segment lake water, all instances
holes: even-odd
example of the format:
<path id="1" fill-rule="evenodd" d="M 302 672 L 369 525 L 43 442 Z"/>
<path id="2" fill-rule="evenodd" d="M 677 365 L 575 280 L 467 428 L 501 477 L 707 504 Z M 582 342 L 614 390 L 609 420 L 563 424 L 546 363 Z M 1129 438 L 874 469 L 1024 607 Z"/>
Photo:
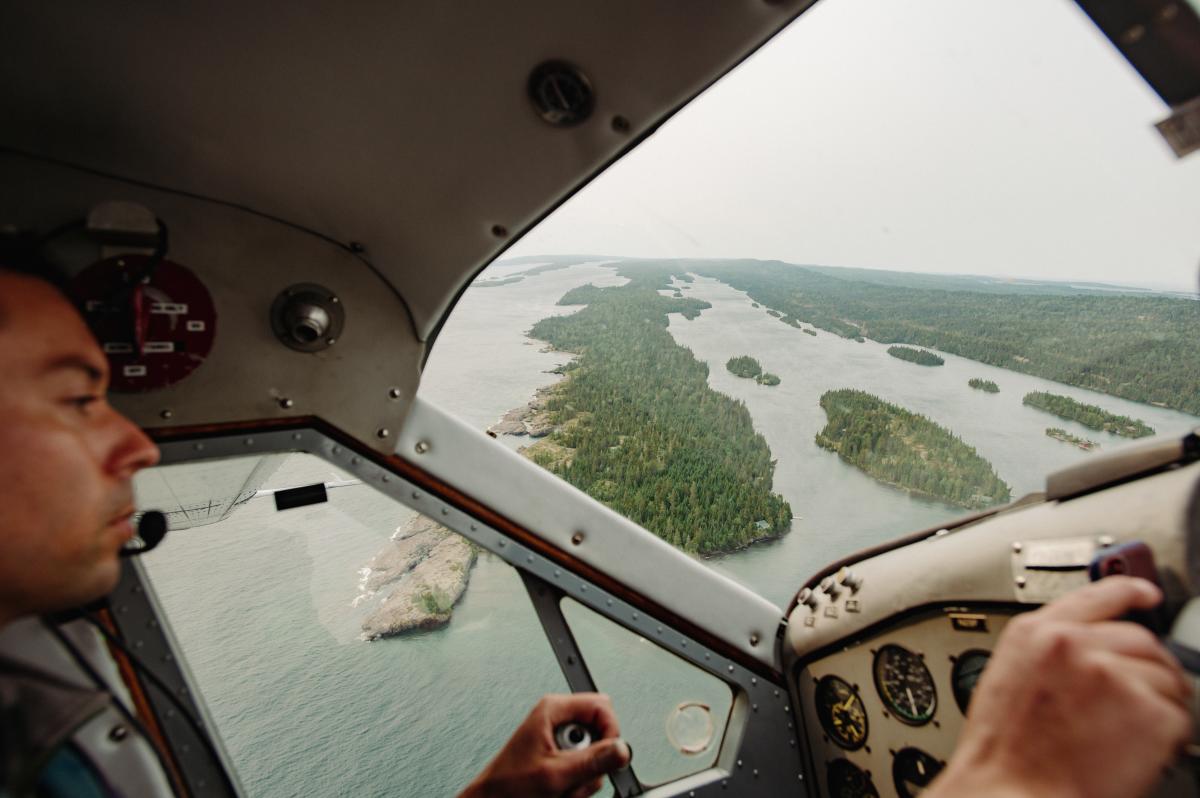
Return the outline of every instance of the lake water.
<path id="1" fill-rule="evenodd" d="M 154 583 L 249 795 L 437 796 L 454 794 L 483 766 L 542 693 L 566 688 L 515 571 L 496 559 L 482 554 L 450 625 L 435 632 L 370 643 L 358 640 L 360 570 L 412 514 L 363 486 L 333 488 L 328 503 L 277 514 L 270 499 L 253 499 L 220 524 L 178 531 L 146 559 Z M 889 357 L 881 344 L 849 342 L 823 332 L 810 337 L 754 308 L 745 295 L 715 281 L 697 279 L 687 294 L 714 304 L 693 322 L 673 315 L 669 331 L 709 366 L 712 388 L 744 401 L 778 461 L 774 485 L 797 514 L 791 532 L 779 540 L 707 562 L 782 606 L 811 571 L 848 552 L 953 517 L 963 511 L 879 485 L 812 442 L 825 420 L 816 400 L 828 388 L 859 387 L 929 417 L 953 430 L 988 459 L 1017 495 L 1041 488 L 1045 472 L 1094 456 L 1043 436 L 1045 426 L 1060 426 L 1109 448 L 1121 441 L 1020 405 L 1026 391 L 1048 388 L 1144 420 L 1163 434 L 1181 433 L 1196 424 L 1194 417 L 1106 397 L 946 355 L 945 367 L 923 368 Z M 620 284 L 611 269 L 594 264 L 543 273 L 514 284 L 467 291 L 434 347 L 419 394 L 482 429 L 558 377 L 545 373 L 566 358 L 523 336 L 532 324 L 548 315 L 575 312 L 554 304 L 568 289 L 585 283 Z M 665 743 L 665 715 L 676 703 L 700 697 L 719 708 L 722 687 L 677 671 L 650 646 L 579 618 L 581 640 L 600 686 L 612 692 L 641 777 L 656 780 L 703 767 L 706 759 L 678 755 Z M 288 487 L 342 477 L 316 458 L 293 455 L 263 487 Z M 765 387 L 726 372 L 726 359 L 748 353 L 783 379 L 779 386 Z M 992 396 L 966 387 L 969 377 L 993 379 L 1002 391 Z"/>

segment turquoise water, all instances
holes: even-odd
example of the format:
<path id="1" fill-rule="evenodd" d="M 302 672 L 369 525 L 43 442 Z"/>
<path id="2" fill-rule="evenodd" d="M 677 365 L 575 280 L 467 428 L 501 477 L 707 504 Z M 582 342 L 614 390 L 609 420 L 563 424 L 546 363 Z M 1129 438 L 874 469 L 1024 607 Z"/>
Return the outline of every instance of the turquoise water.
<path id="1" fill-rule="evenodd" d="M 519 579 L 506 564 L 482 554 L 451 623 L 442 630 L 368 644 L 357 637 L 365 606 L 354 606 L 361 569 L 412 513 L 361 485 L 333 489 L 328 504 L 278 513 L 269 499 L 253 499 L 220 524 L 179 531 L 146 559 L 152 579 L 249 795 L 441 796 L 454 794 L 482 767 L 542 693 L 566 689 Z M 805 335 L 753 308 L 745 296 L 721 284 L 698 279 L 691 294 L 715 305 L 694 321 L 672 319 L 671 334 L 709 364 L 712 387 L 744 400 L 778 460 L 774 487 L 790 501 L 798 517 L 786 537 L 709 563 L 783 606 L 806 575 L 844 553 L 959 514 L 959 510 L 882 487 L 811 442 L 825 420 L 815 398 L 831 387 L 859 387 L 918 411 L 950 427 L 993 463 L 1018 494 L 1039 488 L 1046 472 L 1090 456 L 1042 435 L 1045 426 L 1061 426 L 1112 447 L 1118 439 L 1054 419 L 1019 404 L 1025 391 L 1049 388 L 1145 420 L 1164 434 L 1186 431 L 1196 419 L 947 356 L 944 368 L 920 368 L 889 357 L 881 345 Z M 565 358 L 525 339 L 523 331 L 548 314 L 572 312 L 553 304 L 567 289 L 588 282 L 616 282 L 611 271 L 595 265 L 545 273 L 508 286 L 468 291 L 432 353 L 420 394 L 482 429 L 556 377 L 544 373 Z M 601 687 L 612 691 L 625 734 L 634 744 L 643 778 L 664 777 L 702 768 L 712 752 L 693 758 L 674 753 L 665 739 L 665 713 L 680 702 L 704 698 L 720 716 L 720 693 L 704 680 L 680 675 L 650 645 L 583 628 L 583 643 Z M 272 488 L 345 478 L 314 457 L 292 456 L 263 487 Z M 722 364 L 734 354 L 752 354 L 784 381 L 772 389 L 732 377 Z M 990 396 L 966 387 L 973 375 L 996 380 L 1002 393 Z"/>

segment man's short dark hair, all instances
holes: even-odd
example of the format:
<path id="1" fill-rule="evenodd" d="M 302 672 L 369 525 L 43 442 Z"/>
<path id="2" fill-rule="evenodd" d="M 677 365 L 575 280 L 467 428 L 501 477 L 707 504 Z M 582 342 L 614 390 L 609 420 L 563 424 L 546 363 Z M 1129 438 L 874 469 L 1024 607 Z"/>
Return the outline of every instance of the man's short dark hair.
<path id="1" fill-rule="evenodd" d="M 45 281 L 65 293 L 67 282 L 66 275 L 57 267 L 48 261 L 42 253 L 42 240 L 28 231 L 13 232 L 5 231 L 0 233 L 0 270 L 24 275 Z"/>

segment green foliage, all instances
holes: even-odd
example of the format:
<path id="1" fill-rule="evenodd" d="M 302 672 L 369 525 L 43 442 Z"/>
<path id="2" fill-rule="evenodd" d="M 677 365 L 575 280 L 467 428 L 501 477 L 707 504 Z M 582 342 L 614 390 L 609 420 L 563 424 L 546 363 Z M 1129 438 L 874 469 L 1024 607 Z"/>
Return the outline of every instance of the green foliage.
<path id="1" fill-rule="evenodd" d="M 998 393 L 1000 389 L 994 381 L 977 378 L 972 378 L 967 382 L 970 387 L 990 393 Z"/>
<path id="2" fill-rule="evenodd" d="M 901 346 L 892 346 L 887 349 L 887 353 L 896 358 L 924 366 L 939 366 L 944 365 L 944 359 L 926 350 L 912 348 Z"/>
<path id="3" fill-rule="evenodd" d="M 754 358 L 748 355 L 732 357 L 727 361 L 726 366 L 727 370 L 739 377 L 746 378 L 757 378 L 762 372 L 762 368 L 760 363 Z"/>
<path id="4" fill-rule="evenodd" d="M 1062 418 L 1075 421 L 1091 429 L 1106 431 L 1119 436 L 1134 438 L 1148 437 L 1155 434 L 1155 430 L 1139 420 L 1111 413 L 1097 406 L 1081 403 L 1069 397 L 1045 392 L 1030 392 L 1023 399 L 1023 404 L 1048 412 Z"/>
<path id="5" fill-rule="evenodd" d="M 1089 451 L 1099 448 L 1100 444 L 1096 442 L 1076 436 L 1060 428 L 1046 428 L 1045 434 L 1050 437 L 1060 441 L 1078 446 L 1078 448 Z"/>
<path id="6" fill-rule="evenodd" d="M 667 330 L 669 312 L 693 318 L 710 305 L 703 301 L 663 296 L 657 292 L 668 285 L 674 270 L 656 265 L 623 264 L 618 272 L 631 281 L 624 286 L 605 288 L 585 286 L 570 291 L 558 304 L 587 304 L 579 313 L 540 320 L 530 333 L 560 349 L 579 353 L 576 366 L 546 403 L 558 429 L 531 449 L 531 454 L 568 481 L 677 547 L 702 554 L 734 550 L 762 537 L 786 532 L 792 516 L 790 505 L 771 489 L 774 466 L 766 441 L 755 430 L 745 405 L 708 388 L 708 368 L 675 342 Z"/>
<path id="7" fill-rule="evenodd" d="M 682 261 L 677 267 L 723 281 L 763 305 L 849 339 L 865 335 L 881 342 L 926 346 L 1001 367 L 1137 401 L 1152 402 L 1200 416 L 1200 348 L 1194 344 L 1200 316 L 1200 301 L 1154 295 L 1114 294 L 1110 292 L 1053 293 L 993 285 L 989 291 L 933 289 L 934 281 L 908 286 L 894 274 L 892 285 L 839 277 L 783 262 L 745 261 Z M 969 286 L 969 282 L 942 282 L 947 285 Z"/>
<path id="8" fill-rule="evenodd" d="M 983 508 L 1010 500 L 1010 489 L 996 474 L 990 464 L 959 438 L 927 418 L 904 409 L 863 391 L 842 389 L 824 393 L 819 402 L 827 415 L 827 425 L 816 435 L 816 442 L 879 481 L 967 508 Z"/>
<path id="9" fill-rule="evenodd" d="M 435 615 L 443 615 L 449 613 L 453 606 L 453 602 L 449 594 L 445 590 L 425 588 L 418 595 L 416 599 L 417 605 L 428 614 Z"/>
<path id="10" fill-rule="evenodd" d="M 776 375 L 769 372 L 764 372 L 755 379 L 761 385 L 771 386 L 780 385 L 781 379 Z"/>

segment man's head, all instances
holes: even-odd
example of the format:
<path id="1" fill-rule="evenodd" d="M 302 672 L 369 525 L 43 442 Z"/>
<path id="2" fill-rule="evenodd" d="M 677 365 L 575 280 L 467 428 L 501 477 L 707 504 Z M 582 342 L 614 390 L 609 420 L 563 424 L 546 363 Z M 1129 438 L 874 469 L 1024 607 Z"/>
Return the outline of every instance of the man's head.
<path id="1" fill-rule="evenodd" d="M 19 616 L 65 609 L 95 600 L 114 588 L 119 573 L 118 550 L 134 534 L 129 518 L 133 510 L 132 474 L 158 461 L 158 450 L 143 432 L 106 402 L 108 375 L 106 359 L 78 313 L 59 291 L 45 280 L 0 267 L 0 627 Z"/>

